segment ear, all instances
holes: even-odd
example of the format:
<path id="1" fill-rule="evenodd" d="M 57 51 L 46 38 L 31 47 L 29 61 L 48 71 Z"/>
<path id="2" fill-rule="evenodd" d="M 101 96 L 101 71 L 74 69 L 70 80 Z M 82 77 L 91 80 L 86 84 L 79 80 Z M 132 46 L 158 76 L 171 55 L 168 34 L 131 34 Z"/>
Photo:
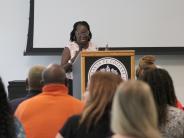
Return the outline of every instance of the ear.
<path id="1" fill-rule="evenodd" d="M 27 77 L 25 81 L 26 89 L 27 91 L 29 88 L 29 84 L 28 79 Z"/>

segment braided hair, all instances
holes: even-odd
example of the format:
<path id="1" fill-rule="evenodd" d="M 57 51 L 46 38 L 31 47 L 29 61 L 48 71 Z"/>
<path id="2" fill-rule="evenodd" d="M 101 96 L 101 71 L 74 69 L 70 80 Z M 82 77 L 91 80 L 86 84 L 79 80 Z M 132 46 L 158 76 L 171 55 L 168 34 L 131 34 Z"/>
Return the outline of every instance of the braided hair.
<path id="1" fill-rule="evenodd" d="M 6 92 L 2 81 L 0 77 L 0 138 L 16 138 L 15 133 L 14 119 L 12 113 L 11 114 L 11 109 L 8 103 Z"/>
<path id="2" fill-rule="evenodd" d="M 73 26 L 73 29 L 70 34 L 70 40 L 71 42 L 76 41 L 76 38 L 75 33 L 77 29 L 78 24 L 79 25 L 82 25 L 86 27 L 89 31 L 89 41 L 90 41 L 92 37 L 92 33 L 91 33 L 89 24 L 85 21 L 80 21 L 76 22 Z"/>

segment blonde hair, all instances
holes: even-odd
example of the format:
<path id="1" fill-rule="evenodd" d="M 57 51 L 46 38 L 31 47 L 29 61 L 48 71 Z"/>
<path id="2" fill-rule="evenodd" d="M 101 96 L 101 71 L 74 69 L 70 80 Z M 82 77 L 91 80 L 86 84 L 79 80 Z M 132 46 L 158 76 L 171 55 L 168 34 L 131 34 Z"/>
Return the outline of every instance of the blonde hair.
<path id="1" fill-rule="evenodd" d="M 94 73 L 90 79 L 89 88 L 89 96 L 87 100 L 86 105 L 84 108 L 84 110 L 81 115 L 81 117 L 80 124 L 84 123 L 87 125 L 87 129 L 88 128 L 93 125 L 94 125 L 106 114 L 110 114 L 111 107 L 113 98 L 117 87 L 122 81 L 121 77 L 112 73 L 104 72 L 96 72 L 95 75 Z"/>
<path id="2" fill-rule="evenodd" d="M 119 86 L 115 95 L 112 107 L 112 114 L 111 125 L 112 131 L 118 134 L 132 136 L 138 138 L 160 138 L 160 134 L 157 127 L 157 116 L 156 109 L 152 94 L 149 86 L 145 83 L 141 81 L 129 81 L 125 82 Z"/>
<path id="3" fill-rule="evenodd" d="M 47 68 L 45 66 L 41 65 L 33 65 L 35 66 L 31 67 L 28 73 L 28 81 L 29 89 L 41 89 L 42 87 L 41 81 L 42 79 L 42 72 Z"/>

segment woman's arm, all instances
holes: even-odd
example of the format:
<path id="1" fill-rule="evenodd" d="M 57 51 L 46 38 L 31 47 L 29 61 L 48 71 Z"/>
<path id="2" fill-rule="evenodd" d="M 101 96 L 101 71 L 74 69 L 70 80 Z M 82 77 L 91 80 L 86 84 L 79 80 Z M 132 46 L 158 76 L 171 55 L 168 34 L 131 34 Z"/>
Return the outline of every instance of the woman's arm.
<path id="1" fill-rule="evenodd" d="M 64 71 L 68 72 L 72 70 L 72 65 L 73 64 L 69 63 L 70 57 L 71 59 L 70 51 L 68 47 L 65 47 L 63 51 L 61 61 L 61 66 L 66 70 Z"/>
<path id="2" fill-rule="evenodd" d="M 79 54 L 80 52 L 81 51 L 76 51 L 74 56 L 72 59 L 71 56 L 70 51 L 68 47 L 65 47 L 64 51 L 63 52 L 61 62 L 61 66 L 63 66 L 66 72 L 68 72 L 72 71 L 72 65 L 75 60 Z"/>

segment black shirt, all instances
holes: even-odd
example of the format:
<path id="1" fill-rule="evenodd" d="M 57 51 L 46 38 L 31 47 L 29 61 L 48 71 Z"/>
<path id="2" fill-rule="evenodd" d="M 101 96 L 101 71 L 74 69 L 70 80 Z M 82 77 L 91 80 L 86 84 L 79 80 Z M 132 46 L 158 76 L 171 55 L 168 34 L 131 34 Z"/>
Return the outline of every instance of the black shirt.
<path id="1" fill-rule="evenodd" d="M 110 121 L 109 117 L 104 117 L 94 126 L 93 126 L 87 131 L 86 125 L 84 124 L 79 125 L 80 116 L 73 116 L 69 118 L 62 129 L 61 131 L 60 129 L 60 134 L 65 138 L 107 138 L 112 136 L 112 132 L 110 130 Z"/>
<path id="2" fill-rule="evenodd" d="M 20 104 L 24 101 L 30 98 L 39 94 L 40 92 L 41 94 L 41 90 L 30 90 L 26 96 L 22 98 L 17 98 L 10 101 L 9 103 L 11 107 L 13 114 L 14 114 L 16 110 L 19 105 Z"/>

